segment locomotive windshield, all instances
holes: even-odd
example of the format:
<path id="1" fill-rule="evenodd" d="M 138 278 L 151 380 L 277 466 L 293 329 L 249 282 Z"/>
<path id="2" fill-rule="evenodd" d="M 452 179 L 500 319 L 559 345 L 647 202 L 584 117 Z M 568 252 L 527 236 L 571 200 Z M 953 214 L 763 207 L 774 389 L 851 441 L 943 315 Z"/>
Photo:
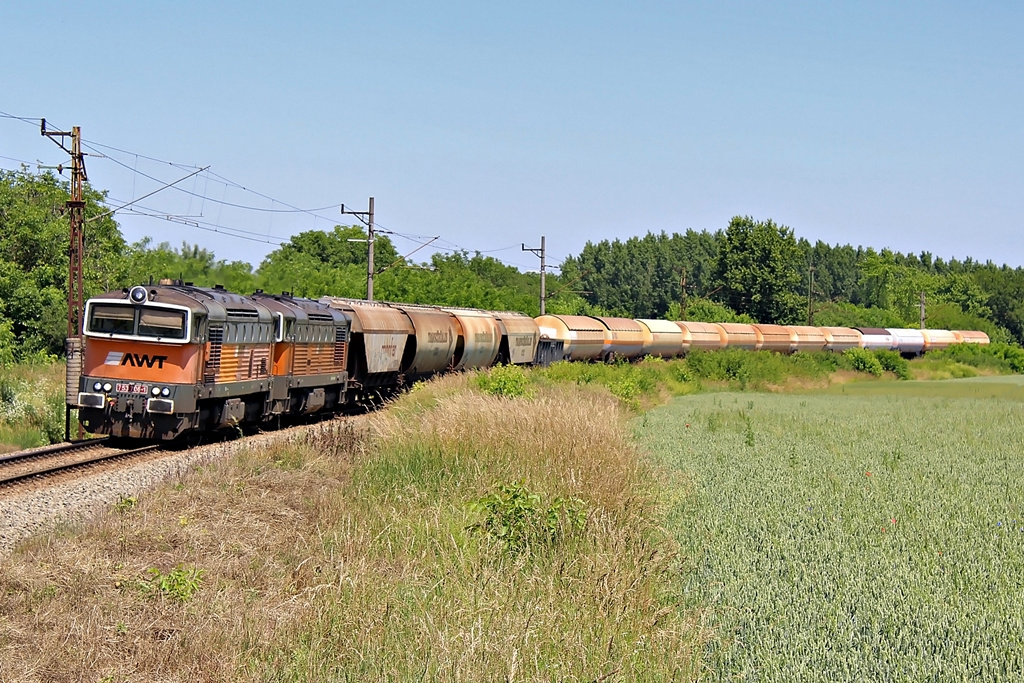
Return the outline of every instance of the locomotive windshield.
<path id="1" fill-rule="evenodd" d="M 164 337 L 178 339 L 183 338 L 185 333 L 185 312 L 181 311 L 161 309 L 143 308 L 140 312 L 138 330 L 139 336 L 158 337 Z"/>
<path id="2" fill-rule="evenodd" d="M 111 305 L 93 305 L 87 329 L 92 332 L 122 334 L 132 335 L 134 331 L 134 308 L 129 306 Z"/>
<path id="3" fill-rule="evenodd" d="M 184 339 L 186 332 L 186 312 L 177 310 L 114 304 L 97 304 L 92 306 L 87 329 L 91 332 L 107 334 L 130 335 L 155 338 Z"/>

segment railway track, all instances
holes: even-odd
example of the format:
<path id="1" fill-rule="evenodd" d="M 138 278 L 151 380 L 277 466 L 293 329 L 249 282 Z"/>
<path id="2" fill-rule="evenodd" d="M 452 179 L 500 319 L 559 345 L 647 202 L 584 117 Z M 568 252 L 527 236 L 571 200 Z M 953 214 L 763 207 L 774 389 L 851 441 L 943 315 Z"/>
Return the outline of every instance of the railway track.
<path id="1" fill-rule="evenodd" d="M 61 444 L 0 456 L 0 493 L 28 484 L 48 482 L 68 474 L 79 476 L 108 464 L 112 464 L 142 454 L 161 450 L 161 445 L 149 445 L 141 447 L 121 447 L 111 444 L 109 439 L 93 439 Z"/>

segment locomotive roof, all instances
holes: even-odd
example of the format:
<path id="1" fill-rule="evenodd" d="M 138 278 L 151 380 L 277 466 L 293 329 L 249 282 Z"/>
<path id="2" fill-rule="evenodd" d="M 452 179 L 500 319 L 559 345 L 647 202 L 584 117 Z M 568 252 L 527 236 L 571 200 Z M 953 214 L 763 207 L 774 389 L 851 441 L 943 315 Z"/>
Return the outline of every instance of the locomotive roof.
<path id="1" fill-rule="evenodd" d="M 254 321 L 270 323 L 272 315 L 269 309 L 250 298 L 227 291 L 220 287 L 204 288 L 181 284 L 165 285 L 154 285 L 142 286 L 148 293 L 147 303 L 158 304 L 170 304 L 186 307 L 195 313 L 206 314 L 210 321 Z M 110 300 L 123 300 L 129 304 L 133 304 L 129 294 L 133 287 L 110 292 L 99 298 Z"/>
<path id="2" fill-rule="evenodd" d="M 275 313 L 281 313 L 286 320 L 301 322 L 328 322 L 335 324 L 350 321 L 350 317 L 343 311 L 329 307 L 326 303 L 301 297 L 295 297 L 285 294 L 275 295 L 258 291 L 251 297 Z"/>

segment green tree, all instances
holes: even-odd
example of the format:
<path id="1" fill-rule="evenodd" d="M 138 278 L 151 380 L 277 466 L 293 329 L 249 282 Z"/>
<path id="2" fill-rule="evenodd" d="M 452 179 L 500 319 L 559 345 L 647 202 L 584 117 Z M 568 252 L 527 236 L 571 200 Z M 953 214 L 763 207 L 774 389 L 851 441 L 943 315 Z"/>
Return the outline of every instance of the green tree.
<path id="1" fill-rule="evenodd" d="M 0 324 L 7 320 L 15 340 L 15 355 L 20 359 L 37 353 L 58 354 L 62 352 L 66 331 L 69 227 L 64 208 L 69 196 L 69 184 L 51 173 L 37 175 L 22 171 L 0 171 Z M 127 272 L 126 246 L 116 223 L 105 212 L 105 194 L 86 185 L 83 268 L 83 287 L 86 298 L 122 284 Z"/>
<path id="2" fill-rule="evenodd" d="M 670 304 L 666 319 L 677 321 L 681 320 L 697 322 L 728 323 L 742 323 L 751 324 L 757 322 L 747 314 L 738 314 L 727 306 L 705 298 L 688 299 L 685 315 L 681 309 L 681 304 L 674 302 Z"/>
<path id="3" fill-rule="evenodd" d="M 573 283 L 590 306 L 628 317 L 658 318 L 665 315 L 671 303 L 679 301 L 684 277 L 690 292 L 705 292 L 709 289 L 711 268 L 717 248 L 717 237 L 708 233 L 690 230 L 683 234 L 649 233 L 643 237 L 632 237 L 623 242 L 618 240 L 586 244 L 579 257 L 569 257 L 562 263 L 561 274 L 564 281 Z"/>
<path id="4" fill-rule="evenodd" d="M 251 264 L 241 261 L 216 260 L 214 253 L 203 248 L 183 242 L 179 249 L 174 249 L 166 242 L 151 248 L 151 241 L 148 237 L 132 245 L 130 252 L 130 283 L 137 284 L 166 278 L 191 282 L 198 286 L 209 287 L 219 284 L 231 291 L 250 294 L 256 286 Z"/>
<path id="5" fill-rule="evenodd" d="M 802 283 L 800 268 L 803 258 L 792 230 L 784 226 L 779 226 L 770 220 L 758 222 L 749 217 L 734 217 L 720 240 L 713 277 L 720 288 L 718 297 L 738 313 L 748 315 L 760 322 L 788 324 L 799 323 L 803 318 L 803 300 L 798 292 Z"/>
<path id="6" fill-rule="evenodd" d="M 339 226 L 329 232 L 311 231 L 299 233 L 266 257 L 257 270 L 257 281 L 262 289 L 272 292 L 289 291 L 301 296 L 316 297 L 326 295 L 363 298 L 366 294 L 367 232 L 358 226 Z M 375 239 L 375 267 L 383 268 L 401 258 L 387 236 L 378 234 Z M 382 294 L 374 298 L 384 298 Z"/>
<path id="7" fill-rule="evenodd" d="M 1017 343 L 1024 343 L 1024 269 L 1020 268 L 1012 269 L 1007 266 L 998 267 L 990 263 L 977 269 L 973 274 L 975 280 L 983 290 L 988 293 L 987 305 L 992 309 L 991 318 L 993 322 L 1009 331 Z"/>
<path id="8" fill-rule="evenodd" d="M 832 302 L 817 309 L 813 317 L 813 324 L 820 326 L 898 328 L 907 326 L 908 322 L 890 309 L 860 306 L 849 302 Z"/>

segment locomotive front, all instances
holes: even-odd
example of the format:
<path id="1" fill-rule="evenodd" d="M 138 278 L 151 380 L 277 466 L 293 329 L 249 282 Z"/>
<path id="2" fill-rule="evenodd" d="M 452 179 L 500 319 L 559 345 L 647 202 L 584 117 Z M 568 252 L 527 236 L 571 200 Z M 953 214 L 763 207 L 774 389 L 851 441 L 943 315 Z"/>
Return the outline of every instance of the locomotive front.
<path id="1" fill-rule="evenodd" d="M 193 298 L 167 287 L 136 286 L 124 292 L 110 293 L 86 302 L 84 327 L 85 347 L 78 397 L 79 419 L 84 428 L 92 433 L 135 438 L 170 439 L 195 426 L 196 388 L 201 370 L 203 351 L 202 321 L 207 309 Z"/>

